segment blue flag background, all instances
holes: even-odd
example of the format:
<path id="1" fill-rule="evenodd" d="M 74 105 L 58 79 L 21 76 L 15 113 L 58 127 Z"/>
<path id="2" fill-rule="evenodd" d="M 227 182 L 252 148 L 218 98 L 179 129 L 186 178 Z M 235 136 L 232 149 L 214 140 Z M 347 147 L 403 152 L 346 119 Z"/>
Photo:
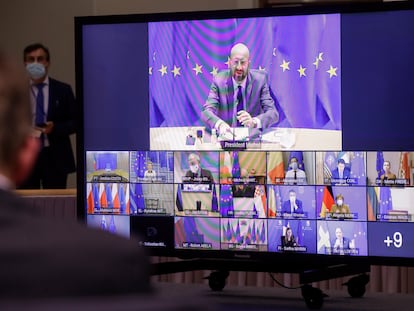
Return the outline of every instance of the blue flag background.
<path id="1" fill-rule="evenodd" d="M 204 125 L 200 118 L 202 107 L 207 98 L 213 77 L 217 72 L 228 68 L 228 58 L 231 48 L 235 43 L 242 42 L 250 48 L 251 68 L 267 71 L 270 89 L 280 115 L 279 126 L 289 127 L 341 130 L 340 97 L 340 16 L 336 14 L 323 15 L 231 19 L 149 23 L 149 79 L 150 101 L 150 127 L 165 127 L 199 125 Z"/>
<path id="2" fill-rule="evenodd" d="M 117 154 L 113 152 L 107 152 L 105 153 L 99 153 L 95 154 L 95 170 L 107 170 L 111 171 L 117 169 Z"/>
<path id="3" fill-rule="evenodd" d="M 377 178 L 379 179 L 385 172 L 383 168 L 384 159 L 383 152 L 378 150 L 376 160 L 376 164 Z"/>

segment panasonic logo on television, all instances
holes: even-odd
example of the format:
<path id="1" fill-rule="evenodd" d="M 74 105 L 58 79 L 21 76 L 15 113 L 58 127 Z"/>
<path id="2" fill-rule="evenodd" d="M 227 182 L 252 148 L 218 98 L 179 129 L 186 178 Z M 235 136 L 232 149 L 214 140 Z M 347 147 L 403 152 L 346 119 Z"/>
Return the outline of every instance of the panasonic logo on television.
<path id="1" fill-rule="evenodd" d="M 251 256 L 247 254 L 234 254 L 234 257 L 237 258 L 249 259 Z"/>

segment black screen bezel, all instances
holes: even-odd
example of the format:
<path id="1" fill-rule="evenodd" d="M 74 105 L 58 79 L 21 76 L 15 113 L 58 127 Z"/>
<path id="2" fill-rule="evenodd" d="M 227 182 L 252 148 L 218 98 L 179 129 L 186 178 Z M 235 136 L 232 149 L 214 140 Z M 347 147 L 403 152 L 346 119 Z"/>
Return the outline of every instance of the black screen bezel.
<path id="1" fill-rule="evenodd" d="M 83 87 L 84 83 L 83 74 L 83 54 L 82 34 L 83 26 L 89 25 L 136 23 L 206 19 L 239 18 L 248 17 L 282 16 L 316 14 L 385 12 L 399 10 L 414 10 L 414 4 L 409 2 L 398 2 L 376 3 L 327 4 L 317 4 L 313 3 L 286 5 L 269 8 L 255 9 L 232 10 L 168 13 L 97 16 L 75 17 L 75 46 L 76 68 L 76 88 L 78 112 L 78 127 L 76 143 L 77 147 L 77 216 L 79 221 L 86 222 L 85 201 L 86 203 L 85 175 L 86 171 L 84 137 L 84 118 Z M 242 252 L 222 250 L 216 251 L 188 250 L 178 249 L 168 250 L 160 248 L 155 248 L 150 250 L 152 255 L 185 258 L 198 258 L 235 259 L 269 261 L 289 264 L 290 266 L 303 265 L 304 260 L 311 266 L 321 266 L 344 263 L 349 264 L 373 264 L 414 266 L 414 258 L 367 256 L 360 257 L 308 254 L 293 254 L 270 252 Z"/>

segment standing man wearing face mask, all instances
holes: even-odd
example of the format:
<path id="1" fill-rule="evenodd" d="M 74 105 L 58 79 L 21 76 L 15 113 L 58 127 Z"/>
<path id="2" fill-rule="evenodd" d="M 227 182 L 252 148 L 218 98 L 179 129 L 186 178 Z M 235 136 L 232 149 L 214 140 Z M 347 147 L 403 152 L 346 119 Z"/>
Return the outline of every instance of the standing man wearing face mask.
<path id="1" fill-rule="evenodd" d="M 186 182 L 197 183 L 201 183 L 212 184 L 214 183 L 214 179 L 211 172 L 207 169 L 203 169 L 200 164 L 200 158 L 197 154 L 193 153 L 191 153 L 188 157 L 189 170 L 186 172 L 185 179 Z"/>
<path id="2" fill-rule="evenodd" d="M 23 54 L 25 66 L 30 77 L 30 89 L 33 117 L 33 125 L 42 131 L 41 139 L 41 151 L 34 170 L 32 174 L 21 188 L 28 189 L 62 189 L 66 188 L 67 180 L 67 175 L 75 171 L 75 161 L 71 145 L 69 136 L 75 133 L 75 98 L 71 87 L 67 84 L 51 78 L 48 74 L 50 63 L 50 56 L 48 48 L 39 43 L 29 45 L 25 48 Z"/>
<path id="3" fill-rule="evenodd" d="M 289 167 L 290 165 L 290 170 L 287 171 L 285 175 L 284 183 L 286 184 L 293 185 L 303 185 L 307 183 L 306 180 L 306 174 L 303 170 L 298 167 L 298 161 L 296 157 L 292 157 L 290 160 Z"/>

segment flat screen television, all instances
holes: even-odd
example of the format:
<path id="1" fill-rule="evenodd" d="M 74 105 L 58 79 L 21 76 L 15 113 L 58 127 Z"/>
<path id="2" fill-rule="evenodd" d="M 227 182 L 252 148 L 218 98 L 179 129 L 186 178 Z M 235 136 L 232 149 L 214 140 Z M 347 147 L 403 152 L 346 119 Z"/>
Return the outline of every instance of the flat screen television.
<path id="1" fill-rule="evenodd" d="M 77 140 L 78 168 L 78 216 L 89 225 L 127 237 L 138 234 L 140 243 L 157 255 L 190 258 L 202 257 L 224 259 L 242 258 L 269 261 L 360 262 L 410 265 L 414 263 L 414 136 L 413 132 L 414 100 L 413 74 L 414 70 L 414 4 L 405 2 L 340 5 L 300 5 L 263 9 L 155 14 L 76 17 L 76 84 L 80 123 Z M 247 124 L 239 124 L 236 117 L 239 110 L 248 111 Z M 242 86 L 240 99 L 237 85 Z"/>

